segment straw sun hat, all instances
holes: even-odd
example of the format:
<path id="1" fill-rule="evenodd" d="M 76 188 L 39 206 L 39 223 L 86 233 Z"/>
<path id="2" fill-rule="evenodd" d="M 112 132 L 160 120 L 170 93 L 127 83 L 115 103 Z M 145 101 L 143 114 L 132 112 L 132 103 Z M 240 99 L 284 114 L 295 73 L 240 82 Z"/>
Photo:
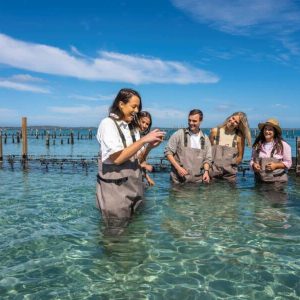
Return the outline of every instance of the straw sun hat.
<path id="1" fill-rule="evenodd" d="M 260 123 L 258 124 L 258 128 L 261 130 L 267 125 L 271 126 L 277 130 L 280 135 L 282 134 L 282 130 L 279 123 L 277 119 L 271 118 L 269 119 L 265 122 L 264 123 Z"/>

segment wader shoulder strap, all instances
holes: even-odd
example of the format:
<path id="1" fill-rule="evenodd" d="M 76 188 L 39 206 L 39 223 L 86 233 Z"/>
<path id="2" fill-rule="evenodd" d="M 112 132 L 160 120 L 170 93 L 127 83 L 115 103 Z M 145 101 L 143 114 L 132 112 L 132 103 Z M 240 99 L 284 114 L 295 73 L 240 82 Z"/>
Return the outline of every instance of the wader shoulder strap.
<path id="1" fill-rule="evenodd" d="M 217 130 L 217 134 L 214 139 L 215 139 L 215 144 L 218 145 L 219 145 L 220 135 L 220 129 L 218 126 Z"/>
<path id="2" fill-rule="evenodd" d="M 134 132 L 134 128 L 130 123 L 129 126 L 131 136 L 133 143 L 136 142 L 136 138 Z"/>
<path id="3" fill-rule="evenodd" d="M 274 145 L 273 147 L 270 155 L 271 159 L 274 155 L 276 150 Z"/>
<path id="4" fill-rule="evenodd" d="M 188 141 L 188 133 L 189 135 L 188 129 L 183 128 L 182 131 L 183 129 L 184 139 L 184 147 L 187 147 Z"/>
<path id="5" fill-rule="evenodd" d="M 125 137 L 120 127 L 115 119 L 110 117 L 115 123 L 119 132 L 120 137 L 121 137 L 124 148 L 128 147 L 127 146 Z M 130 133 L 132 140 L 133 143 L 137 141 L 136 140 L 134 132 L 134 128 L 129 124 Z"/>
<path id="6" fill-rule="evenodd" d="M 183 129 L 184 139 L 184 147 L 187 147 L 188 141 L 188 137 L 189 133 L 188 129 Z M 201 130 L 200 133 L 201 137 L 200 138 L 200 143 L 201 147 L 199 147 L 203 150 L 205 146 L 205 138 L 202 134 L 201 136 Z"/>
<path id="7" fill-rule="evenodd" d="M 260 146 L 259 148 L 257 144 L 255 149 L 257 157 L 259 157 L 260 150 Z"/>
<path id="8" fill-rule="evenodd" d="M 205 144 L 205 138 L 206 137 L 202 136 L 201 135 L 200 140 L 201 149 L 204 150 Z"/>
<path id="9" fill-rule="evenodd" d="M 273 147 L 271 152 L 270 155 L 271 159 L 274 155 L 276 150 L 275 147 Z M 257 156 L 259 156 L 260 149 L 257 147 L 256 152 L 257 152 Z"/>
<path id="10" fill-rule="evenodd" d="M 123 144 L 124 148 L 128 147 L 127 146 L 125 137 L 118 124 L 114 118 L 110 117 L 114 122 L 117 128 Z"/>
<path id="11" fill-rule="evenodd" d="M 232 146 L 234 149 L 237 145 L 237 139 L 238 135 L 236 134 L 235 134 L 233 139 Z"/>

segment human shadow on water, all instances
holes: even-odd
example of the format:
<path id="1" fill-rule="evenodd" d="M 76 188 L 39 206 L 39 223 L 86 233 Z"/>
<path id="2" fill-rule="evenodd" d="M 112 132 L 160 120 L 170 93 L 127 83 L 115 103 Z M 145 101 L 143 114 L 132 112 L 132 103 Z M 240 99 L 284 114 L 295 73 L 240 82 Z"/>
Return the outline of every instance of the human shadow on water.
<path id="1" fill-rule="evenodd" d="M 287 185 L 286 183 L 275 182 L 273 183 L 256 183 L 255 190 L 261 195 L 263 199 L 269 202 L 272 207 L 281 207 L 286 205 L 288 197 L 288 195 L 286 191 Z"/>
<path id="2" fill-rule="evenodd" d="M 237 205 L 240 195 L 240 190 L 234 189 L 226 181 L 216 181 L 212 184 L 206 185 L 187 185 L 181 186 L 177 185 L 172 187 L 167 201 L 167 210 L 162 221 L 162 226 L 170 233 L 178 238 L 204 238 L 210 228 L 221 226 L 223 220 L 238 220 L 238 214 Z"/>
<path id="3" fill-rule="evenodd" d="M 130 223 L 125 227 L 114 230 L 108 229 L 104 223 L 100 224 L 99 237 L 99 251 L 97 256 L 99 259 L 99 263 L 107 262 L 109 264 L 104 268 L 107 268 L 118 277 L 122 275 L 123 277 L 132 274 L 131 276 L 136 276 L 133 271 L 137 268 L 139 268 L 149 260 L 149 249 L 154 246 L 148 243 L 150 238 L 152 240 L 151 233 L 147 228 L 147 224 L 145 224 L 142 214 L 136 214 Z"/>
<path id="4" fill-rule="evenodd" d="M 272 231 L 272 235 L 277 230 L 284 229 L 288 229 L 290 226 L 289 221 L 290 213 L 288 213 L 287 204 L 288 200 L 287 185 L 286 183 L 256 183 L 255 190 L 257 193 L 256 209 L 255 216 L 256 220 L 256 224 L 260 227 L 264 229 L 268 228 L 268 230 Z M 283 232 L 278 231 L 280 232 L 275 233 L 279 235 Z"/>

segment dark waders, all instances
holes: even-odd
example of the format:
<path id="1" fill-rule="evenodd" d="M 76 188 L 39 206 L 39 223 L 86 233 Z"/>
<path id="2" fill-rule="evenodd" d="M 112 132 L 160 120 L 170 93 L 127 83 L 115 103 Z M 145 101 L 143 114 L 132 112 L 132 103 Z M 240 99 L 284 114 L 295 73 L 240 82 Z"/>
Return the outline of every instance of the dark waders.
<path id="1" fill-rule="evenodd" d="M 225 146 L 219 145 L 220 133 L 220 128 L 218 128 L 217 135 L 215 138 L 216 144 L 212 146 L 212 152 L 213 162 L 209 173 L 212 178 L 222 178 L 226 179 L 230 181 L 235 181 L 237 172 L 236 158 L 238 154 L 238 150 L 236 146 L 237 144 L 237 135 L 235 135 L 233 139 L 232 146 Z"/>
<path id="2" fill-rule="evenodd" d="M 200 132 L 200 139 L 201 149 L 196 149 L 188 147 L 188 139 L 190 138 L 188 129 L 183 129 L 184 139 L 184 146 L 180 145 L 177 150 L 177 152 L 174 156 L 175 160 L 184 168 L 188 171 L 188 175 L 181 177 L 173 166 L 171 167 L 171 171 L 170 175 L 173 182 L 178 184 L 179 183 L 198 183 L 202 182 L 203 175 L 202 174 L 203 163 L 206 153 L 204 149 L 205 147 L 205 139 Z"/>
<path id="3" fill-rule="evenodd" d="M 258 158 L 258 162 L 261 168 L 261 171 L 255 173 L 255 177 L 258 182 L 264 182 L 271 183 L 278 182 L 285 183 L 288 181 L 288 177 L 284 169 L 276 169 L 273 171 L 266 170 L 266 165 L 269 163 L 273 162 L 277 163 L 282 161 L 273 157 L 269 157 L 271 158 Z"/>
<path id="4" fill-rule="evenodd" d="M 98 170 L 96 191 L 97 197 L 97 206 L 101 208 L 102 215 L 106 224 L 109 228 L 118 228 L 126 226 L 136 209 L 143 200 L 144 189 L 143 188 L 141 168 L 137 159 L 133 158 L 120 165 L 102 163 L 100 157 L 98 160 Z M 117 123 L 115 122 L 123 142 L 124 148 L 126 148 L 126 141 L 124 136 Z M 135 143 L 135 138 L 132 131 L 131 137 Z"/>
<path id="5" fill-rule="evenodd" d="M 274 171 L 266 170 L 266 164 L 273 162 L 277 163 L 282 161 L 273 157 L 275 151 L 274 147 L 271 152 L 271 158 L 259 158 L 255 161 L 261 166 L 261 172 L 255 172 L 255 179 L 261 192 L 265 195 L 265 198 L 275 204 L 279 204 L 287 202 L 287 194 L 285 191 L 285 187 L 288 180 L 288 175 L 284 169 L 275 169 Z M 257 152 L 257 157 L 259 154 Z"/>

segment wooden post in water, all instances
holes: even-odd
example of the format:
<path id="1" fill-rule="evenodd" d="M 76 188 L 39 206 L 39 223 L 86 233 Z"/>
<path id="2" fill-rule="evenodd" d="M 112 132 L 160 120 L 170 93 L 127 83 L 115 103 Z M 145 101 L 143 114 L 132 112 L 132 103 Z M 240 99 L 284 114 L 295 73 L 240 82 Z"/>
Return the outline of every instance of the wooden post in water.
<path id="1" fill-rule="evenodd" d="M 300 137 L 297 137 L 296 140 L 296 175 L 299 176 L 300 176 Z"/>
<path id="2" fill-rule="evenodd" d="M 20 140 L 21 136 L 19 131 L 17 131 L 16 136 L 18 145 L 20 142 Z"/>
<path id="3" fill-rule="evenodd" d="M 0 162 L 4 161 L 3 160 L 3 155 L 2 140 L 2 129 L 0 129 Z"/>
<path id="4" fill-rule="evenodd" d="M 27 141 L 27 117 L 22 117 L 22 157 L 23 159 L 27 159 L 28 152 Z"/>
<path id="5" fill-rule="evenodd" d="M 49 131 L 47 131 L 46 136 L 46 146 L 49 147 L 50 145 L 50 136 Z"/>
<path id="6" fill-rule="evenodd" d="M 73 146 L 74 142 L 74 134 L 72 128 L 71 130 L 70 136 L 71 138 L 71 143 Z"/>

